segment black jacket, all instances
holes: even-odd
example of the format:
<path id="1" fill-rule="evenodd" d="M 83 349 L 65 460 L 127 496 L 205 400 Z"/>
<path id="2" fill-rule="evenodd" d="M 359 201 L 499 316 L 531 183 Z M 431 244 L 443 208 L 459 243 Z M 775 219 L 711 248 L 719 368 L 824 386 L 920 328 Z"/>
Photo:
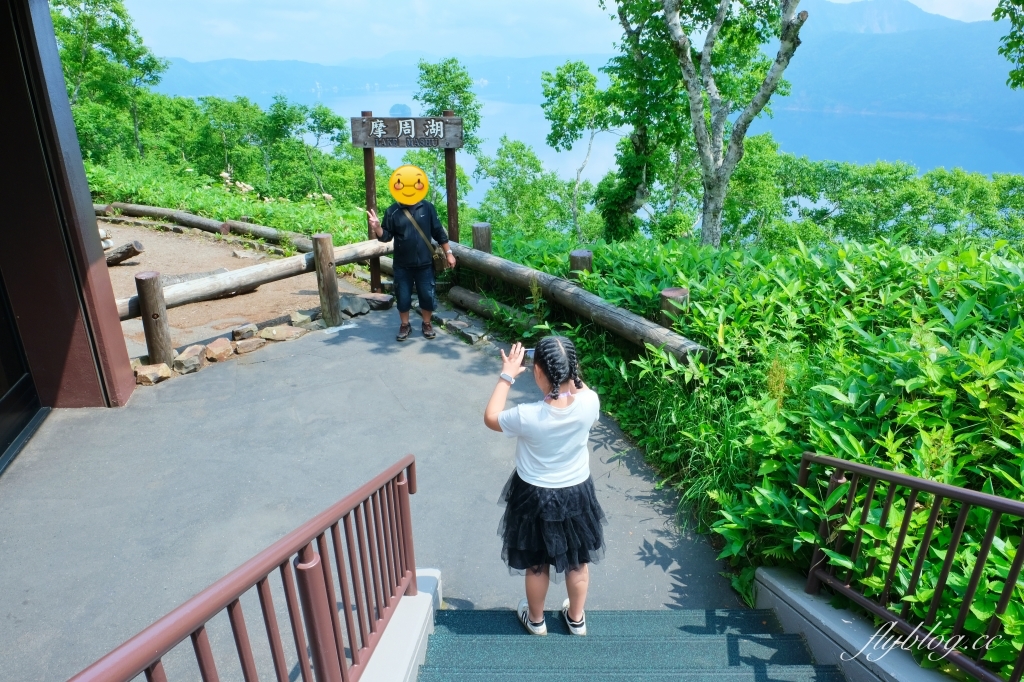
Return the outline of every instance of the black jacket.
<path id="1" fill-rule="evenodd" d="M 442 245 L 448 242 L 449 238 L 441 224 L 435 207 L 429 202 L 425 200 L 410 207 L 397 203 L 392 204 L 386 211 L 381 222 L 383 234 L 377 239 L 382 242 L 394 241 L 393 263 L 397 267 L 418 267 L 432 264 L 433 259 L 432 254 L 415 228 L 405 215 L 404 209 L 408 210 L 427 237 Z"/>

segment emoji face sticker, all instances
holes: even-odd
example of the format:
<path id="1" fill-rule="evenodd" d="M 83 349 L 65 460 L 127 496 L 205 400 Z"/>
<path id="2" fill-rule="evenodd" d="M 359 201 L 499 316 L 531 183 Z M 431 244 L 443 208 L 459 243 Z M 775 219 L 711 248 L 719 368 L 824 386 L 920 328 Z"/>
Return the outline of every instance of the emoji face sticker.
<path id="1" fill-rule="evenodd" d="M 402 165 L 394 171 L 389 181 L 389 189 L 391 194 L 399 203 L 412 206 L 426 197 L 429 187 L 429 183 L 426 173 L 418 167 L 413 165 Z"/>

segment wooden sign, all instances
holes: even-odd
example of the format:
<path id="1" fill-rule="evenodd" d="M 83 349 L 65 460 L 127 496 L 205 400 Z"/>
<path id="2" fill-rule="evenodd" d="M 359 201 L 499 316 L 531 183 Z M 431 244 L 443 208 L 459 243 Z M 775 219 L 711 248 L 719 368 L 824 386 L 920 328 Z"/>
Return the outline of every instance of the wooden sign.
<path id="1" fill-rule="evenodd" d="M 463 123 L 461 117 L 449 117 L 409 117 L 405 118 L 383 117 L 352 117 L 352 146 L 367 148 L 428 148 L 455 149 L 463 147 Z"/>

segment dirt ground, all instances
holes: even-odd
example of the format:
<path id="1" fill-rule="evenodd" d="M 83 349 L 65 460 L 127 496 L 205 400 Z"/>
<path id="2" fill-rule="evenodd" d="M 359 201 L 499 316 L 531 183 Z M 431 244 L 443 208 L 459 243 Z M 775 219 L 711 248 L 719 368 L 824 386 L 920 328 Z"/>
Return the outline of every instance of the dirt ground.
<path id="1" fill-rule="evenodd" d="M 221 243 L 205 236 L 190 233 L 180 234 L 143 227 L 107 223 L 99 220 L 99 226 L 110 233 L 115 246 L 131 241 L 140 241 L 146 249 L 142 254 L 108 269 L 116 299 L 125 298 L 136 294 L 134 277 L 138 272 L 154 270 L 165 276 L 212 271 L 222 267 L 231 270 L 247 267 L 276 257 L 244 249 L 240 244 Z M 171 309 L 168 313 L 173 343 L 178 348 L 224 335 L 233 328 L 247 322 L 258 323 L 289 315 L 293 311 L 319 307 L 316 273 L 309 273 L 260 286 L 255 292 L 229 298 L 195 303 Z M 142 323 L 137 319 L 122 321 L 129 354 L 133 358 L 146 354 Z M 355 292 L 369 289 L 353 278 L 339 278 L 339 290 Z M 232 254 L 236 251 L 264 257 L 260 260 L 238 258 Z"/>

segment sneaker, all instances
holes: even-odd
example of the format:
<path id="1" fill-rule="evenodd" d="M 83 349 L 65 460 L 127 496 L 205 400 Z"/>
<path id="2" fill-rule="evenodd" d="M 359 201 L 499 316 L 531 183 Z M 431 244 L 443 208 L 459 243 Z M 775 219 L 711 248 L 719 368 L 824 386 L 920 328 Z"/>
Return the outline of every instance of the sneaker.
<path id="1" fill-rule="evenodd" d="M 401 324 L 398 334 L 396 336 L 396 340 L 400 342 L 407 340 L 410 334 L 412 329 L 411 324 L 405 323 L 407 324 Z"/>
<path id="2" fill-rule="evenodd" d="M 579 622 L 572 621 L 568 616 L 570 603 L 569 598 L 566 598 L 562 606 L 561 613 L 566 623 L 571 634 L 581 636 L 585 636 L 587 633 L 585 618 L 585 611 L 583 614 Z"/>
<path id="3" fill-rule="evenodd" d="M 526 629 L 529 634 L 534 635 L 539 635 L 543 636 L 548 634 L 545 620 L 538 624 L 530 622 L 528 600 L 524 598 L 518 603 L 517 613 L 520 621 Z"/>
<path id="4" fill-rule="evenodd" d="M 431 322 L 423 322 L 421 327 L 424 338 L 429 339 L 433 339 L 436 337 L 436 333 L 433 328 Z"/>

